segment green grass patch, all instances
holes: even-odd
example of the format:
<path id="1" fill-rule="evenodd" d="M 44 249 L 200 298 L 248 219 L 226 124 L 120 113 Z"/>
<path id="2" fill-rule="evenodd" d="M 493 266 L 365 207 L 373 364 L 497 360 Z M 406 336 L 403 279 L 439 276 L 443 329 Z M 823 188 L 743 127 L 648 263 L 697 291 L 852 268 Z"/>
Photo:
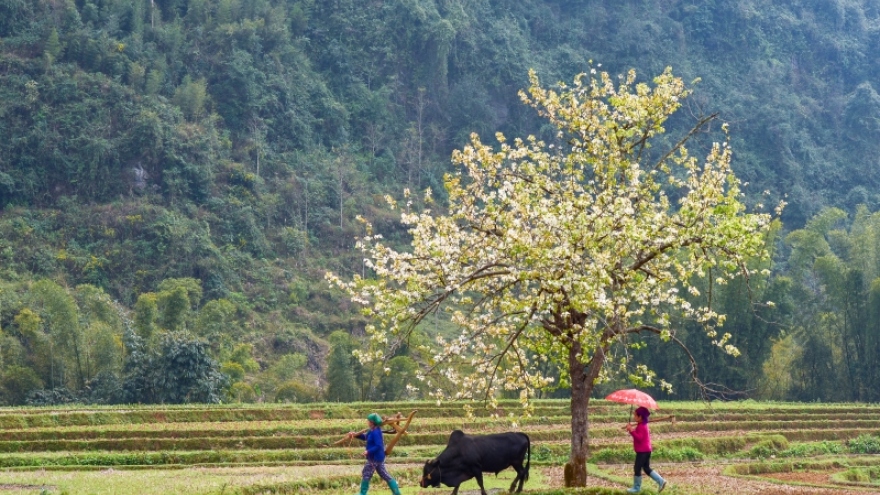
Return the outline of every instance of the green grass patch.
<path id="1" fill-rule="evenodd" d="M 863 467 L 851 468 L 841 472 L 835 473 L 831 476 L 832 481 L 836 483 L 855 485 L 863 485 L 876 486 L 880 485 L 880 467 Z"/>
<path id="2" fill-rule="evenodd" d="M 358 460 L 358 452 L 348 449 L 302 450 L 285 449 L 274 450 L 176 451 L 142 452 L 97 452 L 71 453 L 67 452 L 24 454 L 0 454 L 0 468 L 23 467 L 100 466 L 104 467 L 127 466 L 144 466 L 212 464 L 271 463 L 287 463 L 296 464 L 302 461 L 317 461 L 327 463 L 348 463 Z M 419 456 L 414 456 L 414 462 L 422 462 L 434 456 L 439 450 L 435 449 Z M 395 460 L 399 461 L 408 456 L 402 455 L 395 450 Z"/>
<path id="3" fill-rule="evenodd" d="M 850 452 L 856 454 L 876 454 L 880 453 L 880 438 L 874 435 L 862 434 L 855 438 L 848 441 L 847 446 Z"/>
<path id="4" fill-rule="evenodd" d="M 89 406 L 71 410 L 71 406 L 35 408 L 0 408 L 0 429 L 14 429 L 59 426 L 247 421 L 292 421 L 334 419 L 362 420 L 368 412 L 377 411 L 386 413 L 419 409 L 418 418 L 464 418 L 464 406 L 471 403 L 475 418 L 487 418 L 493 414 L 522 421 L 539 422 L 544 419 L 570 415 L 570 406 L 567 400 L 534 400 L 533 418 L 521 419 L 522 411 L 517 401 L 499 401 L 500 410 L 494 411 L 486 409 L 480 403 L 448 402 L 440 405 L 430 402 L 412 402 L 282 405 L 277 404 L 157 406 Z M 681 422 L 715 422 L 718 429 L 726 428 L 725 422 L 799 421 L 859 421 L 878 416 L 880 406 L 859 404 L 817 404 L 765 403 L 743 401 L 732 403 L 714 403 L 709 406 L 700 402 L 668 402 L 662 404 L 664 414 L 675 414 Z M 627 419 L 626 407 L 601 400 L 592 400 L 590 409 L 591 419 L 594 423 L 615 423 Z"/>
<path id="5" fill-rule="evenodd" d="M 327 495 L 341 493 L 349 494 L 357 491 L 361 479 L 359 475 L 334 476 L 319 476 L 290 482 L 263 484 L 257 484 L 239 488 L 233 491 L 211 492 L 211 495 L 229 494 L 240 495 L 282 495 L 306 493 L 321 493 Z M 422 472 L 421 468 L 412 468 L 404 470 L 392 470 L 391 473 L 399 483 L 403 495 L 413 495 L 426 492 L 418 485 Z M 497 477 L 486 472 L 483 479 L 486 490 L 498 489 L 507 490 L 515 477 L 516 473 L 511 469 L 500 472 Z M 530 494 L 534 492 L 534 488 L 544 486 L 546 482 L 543 475 L 537 470 L 531 470 L 529 478 L 525 483 L 524 487 Z M 371 483 L 370 493 L 388 493 L 387 485 L 378 476 L 374 476 Z M 479 490 L 478 483 L 474 478 L 461 484 L 460 493 L 464 491 Z M 447 494 L 451 489 L 443 485 L 435 491 L 437 495 Z"/>
<path id="6" fill-rule="evenodd" d="M 800 458 L 840 454 L 847 453 L 848 451 L 842 442 L 836 441 L 820 441 L 818 442 L 792 443 L 788 448 L 778 452 L 778 457 Z"/>
<path id="7" fill-rule="evenodd" d="M 767 458 L 777 454 L 782 451 L 788 449 L 789 445 L 788 440 L 783 436 L 779 435 L 775 435 L 758 442 L 748 450 L 749 457 L 756 458 Z"/>
<path id="8" fill-rule="evenodd" d="M 66 494 L 113 495 L 197 495 L 210 493 L 217 494 L 230 494 L 247 487 L 271 484 L 297 483 L 301 479 L 337 478 L 342 477 L 353 478 L 359 476 L 360 466 L 324 466 L 317 467 L 265 466 L 209 468 L 165 469 L 126 471 L 107 469 L 88 471 L 3 471 L 1 475 L 4 484 L 13 485 L 45 486 L 47 493 L 55 495 Z M 24 492 L 16 491 L 10 493 L 40 494 L 41 489 Z M 397 476 L 397 472 L 392 468 L 392 474 Z"/>
<path id="9" fill-rule="evenodd" d="M 309 449 L 338 448 L 334 444 L 347 431 L 358 429 L 360 425 L 345 423 L 310 429 L 324 434 L 304 434 L 308 429 L 281 422 L 265 422 L 198 423 L 196 428 L 185 423 L 132 426 L 128 429 L 115 425 L 111 428 L 96 426 L 91 429 L 79 426 L 72 429 L 43 428 L 32 430 L 21 430 L 0 434 L 0 453 L 33 452 L 142 451 L 277 449 Z M 848 440 L 849 450 L 853 453 L 880 453 L 880 430 L 854 437 L 856 433 L 851 429 L 821 430 L 784 430 L 772 432 L 793 442 L 810 443 Z M 438 427 L 427 422 L 413 425 L 409 434 L 400 440 L 400 447 L 443 447 L 452 429 L 461 428 L 459 424 L 446 424 Z M 708 445 L 701 439 L 661 440 L 657 444 L 669 444 L 673 447 L 690 446 L 708 455 L 726 454 L 742 448 L 743 440 L 739 436 L 721 435 L 707 439 Z M 536 447 L 543 444 L 565 442 L 571 437 L 567 426 L 547 425 L 537 426 L 533 430 L 528 424 L 519 429 L 528 434 Z M 616 428 L 591 428 L 591 437 L 597 449 L 624 450 L 631 441 Z M 780 455 L 788 448 L 775 442 L 759 445 L 746 455 L 757 457 Z M 503 423 L 483 423 L 474 428 L 464 427 L 465 431 L 473 435 L 512 430 L 511 425 Z M 731 446 L 719 445 L 733 438 L 739 439 Z M 655 430 L 655 438 L 664 434 Z M 352 448 L 359 444 L 352 441 Z M 864 428 L 855 431 L 865 432 Z M 771 432 L 763 435 L 768 438 Z"/>
<path id="10" fill-rule="evenodd" d="M 765 457 L 769 457 L 773 452 L 785 449 L 788 445 L 787 439 L 781 435 L 741 435 L 710 438 L 677 439 L 653 442 L 654 452 L 651 460 L 674 462 L 696 461 L 715 456 L 728 456 L 742 452 L 751 445 L 753 449 L 765 450 L 769 453 Z M 602 463 L 622 463 L 631 461 L 634 455 L 630 444 L 597 449 L 590 457 L 591 462 Z M 745 454 L 754 457 L 758 457 L 749 452 Z"/>
<path id="11" fill-rule="evenodd" d="M 877 458 L 867 457 L 832 457 L 827 459 L 779 460 L 767 460 L 756 462 L 730 465 L 723 470 L 723 474 L 731 476 L 758 476 L 766 474 L 806 471 L 826 471 L 869 466 L 876 466 Z"/>

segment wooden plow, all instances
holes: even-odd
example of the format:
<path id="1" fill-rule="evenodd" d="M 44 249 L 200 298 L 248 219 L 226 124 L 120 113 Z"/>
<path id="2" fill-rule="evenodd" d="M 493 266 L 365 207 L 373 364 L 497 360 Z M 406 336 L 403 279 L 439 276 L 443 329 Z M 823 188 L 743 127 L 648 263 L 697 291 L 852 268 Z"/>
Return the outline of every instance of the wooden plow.
<path id="1" fill-rule="evenodd" d="M 402 437 L 407 434 L 407 430 L 410 425 L 413 418 L 418 411 L 413 409 L 407 417 L 399 412 L 393 415 L 382 417 L 382 427 L 387 429 L 383 430 L 383 434 L 391 434 L 395 435 L 385 444 L 385 454 L 390 456 L 394 447 Z M 366 433 L 369 430 L 365 429 L 358 432 L 353 435 L 349 434 L 336 442 L 332 445 L 339 445 L 348 441 L 350 446 L 353 437 Z"/>

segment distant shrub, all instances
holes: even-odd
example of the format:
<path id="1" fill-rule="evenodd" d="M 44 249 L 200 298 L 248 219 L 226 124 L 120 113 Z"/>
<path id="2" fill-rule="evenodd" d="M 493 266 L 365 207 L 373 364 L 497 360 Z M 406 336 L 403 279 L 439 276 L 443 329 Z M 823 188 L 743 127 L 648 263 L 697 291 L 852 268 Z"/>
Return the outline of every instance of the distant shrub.
<path id="1" fill-rule="evenodd" d="M 749 456 L 755 458 L 761 459 L 770 457 L 771 455 L 775 455 L 776 452 L 768 442 L 761 442 L 749 449 Z"/>
<path id="2" fill-rule="evenodd" d="M 29 394 L 26 401 L 27 405 L 36 406 L 43 406 L 60 405 L 83 402 L 75 393 L 64 387 L 57 387 L 59 388 L 36 390 Z"/>
<path id="3" fill-rule="evenodd" d="M 555 460 L 561 456 L 553 454 L 555 453 L 547 446 L 542 444 L 536 446 L 532 448 L 531 455 L 531 459 L 537 461 L 542 461 L 547 462 Z"/>
<path id="4" fill-rule="evenodd" d="M 812 443 L 802 443 L 793 445 L 778 454 L 783 457 L 808 457 L 820 455 L 841 454 L 846 450 L 842 442 L 834 441 L 823 441 Z"/>
<path id="5" fill-rule="evenodd" d="M 0 393 L 7 404 L 16 405 L 24 404 L 27 398 L 33 391 L 41 389 L 44 386 L 42 381 L 35 371 L 27 367 L 13 365 L 8 367 L 0 376 Z"/>
<path id="6" fill-rule="evenodd" d="M 775 455 L 788 448 L 788 443 L 784 437 L 776 436 L 761 441 L 752 447 L 749 451 L 749 456 L 755 458 L 766 458 Z"/>
<path id="7" fill-rule="evenodd" d="M 252 386 L 244 382 L 236 382 L 230 386 L 227 392 L 228 397 L 235 402 L 244 403 L 251 403 L 256 402 L 257 394 Z"/>
<path id="8" fill-rule="evenodd" d="M 305 403 L 316 402 L 320 396 L 320 392 L 315 388 L 299 382 L 293 381 L 287 381 L 277 388 L 275 392 L 275 402 L 284 403 Z"/>
<path id="9" fill-rule="evenodd" d="M 850 452 L 857 454 L 875 454 L 880 453 L 880 438 L 867 434 L 863 434 L 856 438 L 848 441 L 847 444 Z"/>
<path id="10" fill-rule="evenodd" d="M 223 363 L 219 371 L 228 377 L 233 383 L 238 382 L 244 379 L 245 374 L 245 370 L 241 364 L 234 362 L 228 361 Z"/>

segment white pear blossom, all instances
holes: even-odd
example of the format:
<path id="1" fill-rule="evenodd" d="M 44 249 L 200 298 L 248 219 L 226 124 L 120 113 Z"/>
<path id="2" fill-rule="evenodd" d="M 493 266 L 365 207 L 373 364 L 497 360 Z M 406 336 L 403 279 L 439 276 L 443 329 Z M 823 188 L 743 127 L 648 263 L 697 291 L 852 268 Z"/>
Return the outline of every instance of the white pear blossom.
<path id="1" fill-rule="evenodd" d="M 701 160 L 685 148 L 686 137 L 666 152 L 656 152 L 650 144 L 690 92 L 668 68 L 650 84 L 637 83 L 634 70 L 616 80 L 604 72 L 583 74 L 557 91 L 541 87 L 535 73 L 530 73 L 531 87 L 520 97 L 559 130 L 557 138 L 569 146 L 545 143 L 532 136 L 511 141 L 499 134 L 497 148 L 485 144 L 474 134 L 469 145 L 452 154 L 456 170 L 445 177 L 449 213 L 413 209 L 408 190 L 400 218 L 412 237 L 411 249 L 401 253 L 390 247 L 367 224 L 366 235 L 358 242 L 374 278 L 355 277 L 349 283 L 330 273 L 326 279 L 350 295 L 375 322 L 367 328 L 372 348 L 357 355 L 363 361 L 387 359 L 411 337 L 417 326 L 438 314 L 458 328 L 458 336 L 437 337 L 410 348 L 426 365 L 418 376 L 429 396 L 437 399 L 486 399 L 491 407 L 501 390 L 520 390 L 520 401 L 527 407 L 536 390 L 550 386 L 571 387 L 573 422 L 587 427 L 586 406 L 593 386 L 621 372 L 640 384 L 654 384 L 654 372 L 635 362 L 629 353 L 632 336 L 651 332 L 665 341 L 679 342 L 670 322 L 681 316 L 700 322 L 715 345 L 736 356 L 729 334 L 717 337 L 724 316 L 694 302 L 701 293 L 694 284 L 700 277 L 726 284 L 729 274 L 744 269 L 746 260 L 767 258 L 763 239 L 772 217 L 766 213 L 746 213 L 739 184 L 730 167 L 732 151 L 727 141 L 713 144 Z M 576 485 L 585 481 L 586 431 L 573 427 L 571 461 Z M 697 123 L 694 133 L 711 120 L 711 116 Z"/>

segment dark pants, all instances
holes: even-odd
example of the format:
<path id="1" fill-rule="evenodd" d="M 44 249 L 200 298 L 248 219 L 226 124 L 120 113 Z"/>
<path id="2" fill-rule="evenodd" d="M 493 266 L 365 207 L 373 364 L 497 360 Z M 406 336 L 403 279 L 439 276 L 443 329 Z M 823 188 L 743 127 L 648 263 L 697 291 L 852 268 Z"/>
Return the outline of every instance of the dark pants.
<path id="1" fill-rule="evenodd" d="M 646 475 L 650 475 L 653 471 L 650 466 L 650 462 L 651 452 L 645 452 L 641 453 L 636 453 L 636 456 L 634 468 L 634 476 L 641 476 L 643 469 Z"/>
<path id="2" fill-rule="evenodd" d="M 387 471 L 384 462 L 376 462 L 368 460 L 363 469 L 362 474 L 362 479 L 366 480 L 370 480 L 375 473 L 379 474 L 380 478 L 381 478 L 387 482 L 394 480 Z"/>

